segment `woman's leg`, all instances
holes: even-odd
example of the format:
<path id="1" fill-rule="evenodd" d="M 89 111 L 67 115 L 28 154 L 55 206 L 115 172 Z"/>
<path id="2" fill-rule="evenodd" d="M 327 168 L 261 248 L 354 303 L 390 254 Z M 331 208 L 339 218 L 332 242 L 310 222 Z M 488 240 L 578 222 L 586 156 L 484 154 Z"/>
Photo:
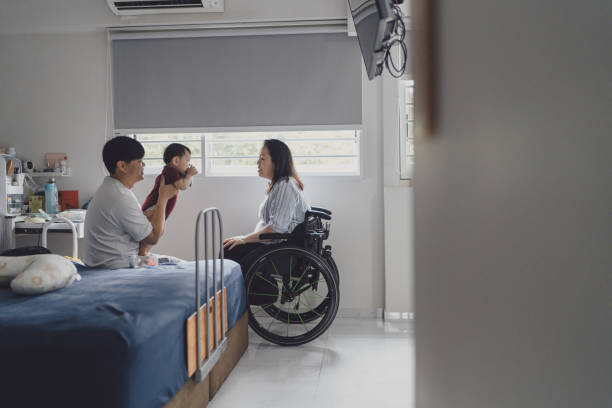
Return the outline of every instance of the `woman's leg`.
<path id="1" fill-rule="evenodd" d="M 248 255 L 254 251 L 267 245 L 260 243 L 248 243 L 246 244 L 236 246 L 231 250 L 224 249 L 224 258 L 233 260 L 238 263 L 242 263 L 241 261 Z"/>

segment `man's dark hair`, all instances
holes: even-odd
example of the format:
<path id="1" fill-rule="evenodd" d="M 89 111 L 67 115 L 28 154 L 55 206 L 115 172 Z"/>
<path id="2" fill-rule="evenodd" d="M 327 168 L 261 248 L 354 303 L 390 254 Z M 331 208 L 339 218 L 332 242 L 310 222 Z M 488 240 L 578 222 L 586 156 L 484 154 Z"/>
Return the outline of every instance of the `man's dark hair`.
<path id="1" fill-rule="evenodd" d="M 127 164 L 131 161 L 143 158 L 145 153 L 144 149 L 141 143 L 134 139 L 126 136 L 118 136 L 107 141 L 103 148 L 102 156 L 106 168 L 110 174 L 114 174 L 116 170 L 117 161 L 125 161 Z"/>
<path id="2" fill-rule="evenodd" d="M 166 147 L 164 152 L 163 159 L 166 164 L 169 164 L 175 156 L 182 157 L 188 151 L 191 155 L 191 150 L 186 146 L 182 144 L 176 143 L 172 143 Z"/>

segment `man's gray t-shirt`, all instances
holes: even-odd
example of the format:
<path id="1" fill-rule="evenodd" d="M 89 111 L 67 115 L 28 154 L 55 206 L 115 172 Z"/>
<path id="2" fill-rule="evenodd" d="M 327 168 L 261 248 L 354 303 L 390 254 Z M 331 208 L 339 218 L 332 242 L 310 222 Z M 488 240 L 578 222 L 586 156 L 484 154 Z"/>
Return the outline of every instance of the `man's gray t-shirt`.
<path id="1" fill-rule="evenodd" d="M 107 176 L 96 192 L 88 208 L 84 228 L 84 263 L 91 267 L 104 267 L 114 269 L 118 268 L 129 267 L 129 256 L 138 254 L 140 241 L 146 238 L 152 231 L 152 225 L 145 216 L 134 193 L 115 178 Z"/>

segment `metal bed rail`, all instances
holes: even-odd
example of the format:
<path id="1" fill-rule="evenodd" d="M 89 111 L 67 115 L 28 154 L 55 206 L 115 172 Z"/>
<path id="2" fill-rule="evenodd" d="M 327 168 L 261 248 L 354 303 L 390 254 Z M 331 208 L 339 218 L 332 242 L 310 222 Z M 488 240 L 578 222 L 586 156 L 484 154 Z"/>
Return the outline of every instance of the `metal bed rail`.
<path id="1" fill-rule="evenodd" d="M 222 243 L 223 231 L 220 211 L 215 206 L 200 211 L 197 218 L 195 231 L 196 293 L 196 358 L 197 368 L 195 374 L 195 380 L 199 382 L 203 381 L 219 359 L 227 347 L 225 316 L 224 279 L 224 272 Z M 209 263 L 212 263 L 213 297 L 216 300 L 217 288 L 217 262 L 220 266 L 220 290 L 219 301 L 214 301 L 213 325 L 212 329 L 214 346 L 203 362 L 202 359 L 201 338 L 202 340 L 201 314 L 200 259 L 201 235 L 204 241 L 204 277 L 206 316 L 205 322 L 206 332 L 206 350 L 211 350 L 211 333 L 209 321 L 210 312 L 209 277 Z M 221 326 L 221 341 L 217 340 L 217 328 Z M 200 227 L 203 222 L 204 228 L 200 235 Z M 212 249 L 212 258 L 208 255 Z M 211 246 L 208 240 L 211 235 Z M 209 229 L 209 218 L 211 227 Z M 220 309 L 220 314 L 216 309 Z M 216 234 L 218 231 L 218 240 Z M 221 322 L 218 322 L 220 316 Z"/>

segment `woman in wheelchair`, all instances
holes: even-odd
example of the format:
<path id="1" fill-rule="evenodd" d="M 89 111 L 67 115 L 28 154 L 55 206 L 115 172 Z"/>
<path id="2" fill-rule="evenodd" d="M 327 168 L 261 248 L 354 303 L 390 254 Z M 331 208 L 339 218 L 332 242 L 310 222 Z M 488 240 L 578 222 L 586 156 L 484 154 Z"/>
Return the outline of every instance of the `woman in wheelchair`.
<path id="1" fill-rule="evenodd" d="M 268 244 L 279 242 L 278 240 L 260 240 L 260 234 L 273 233 L 290 233 L 300 224 L 304 221 L 304 217 L 309 208 L 303 194 L 304 186 L 296 172 L 294 167 L 291 153 L 287 145 L 281 141 L 274 139 L 264 141 L 257 164 L 259 176 L 270 181 L 266 191 L 265 197 L 259 208 L 259 221 L 256 226 L 254 232 L 246 235 L 232 237 L 224 240 L 225 258 L 234 260 L 242 264 L 242 259 L 250 253 Z"/>
<path id="2" fill-rule="evenodd" d="M 320 208 L 309 208 L 303 193 L 303 185 L 294 167 L 291 152 L 286 144 L 276 139 L 265 140 L 258 161 L 259 176 L 269 180 L 264 199 L 259 208 L 259 221 L 253 233 L 224 239 L 224 257 L 240 263 L 244 274 L 248 305 L 249 324 L 253 330 L 266 339 L 279 345 L 299 345 L 313 340 L 322 334 L 331 324 L 337 312 L 339 300 L 338 271 L 331 255 L 331 247 L 321 245 L 329 234 L 328 225 L 321 220 L 331 220 L 331 212 Z"/>

